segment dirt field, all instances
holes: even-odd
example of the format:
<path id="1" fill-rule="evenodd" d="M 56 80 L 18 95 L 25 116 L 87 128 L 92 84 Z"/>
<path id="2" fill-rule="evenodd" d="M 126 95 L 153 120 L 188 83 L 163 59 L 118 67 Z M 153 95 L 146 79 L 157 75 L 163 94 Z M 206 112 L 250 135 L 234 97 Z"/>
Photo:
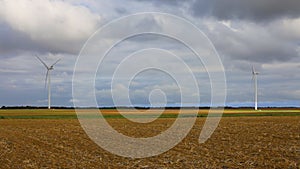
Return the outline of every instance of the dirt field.
<path id="1" fill-rule="evenodd" d="M 142 159 L 133 159 L 116 156 L 104 150 L 91 141 L 82 129 L 77 119 L 0 119 L 0 168 L 300 168 L 300 116 L 280 116 L 278 117 L 223 117 L 218 127 L 210 139 L 205 144 L 198 144 L 198 138 L 205 118 L 198 118 L 196 123 L 186 138 L 179 144 L 169 151 L 158 156 Z M 174 118 L 161 118 L 144 126 L 138 125 L 125 119 L 114 119 L 107 119 L 113 127 L 120 132 L 126 135 L 136 137 L 145 137 L 155 135 L 168 128 L 174 122 Z"/>

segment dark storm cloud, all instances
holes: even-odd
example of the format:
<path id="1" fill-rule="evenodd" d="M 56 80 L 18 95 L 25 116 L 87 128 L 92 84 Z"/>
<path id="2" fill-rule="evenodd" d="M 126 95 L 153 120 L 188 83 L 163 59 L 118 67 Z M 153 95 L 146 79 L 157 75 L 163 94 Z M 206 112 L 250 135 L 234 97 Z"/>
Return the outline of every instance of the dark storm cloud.
<path id="1" fill-rule="evenodd" d="M 213 16 L 221 20 L 240 19 L 254 20 L 257 21 L 269 20 L 280 17 L 292 17 L 292 18 L 300 16 L 300 0 L 212 0 L 208 1 L 204 0 L 199 0 L 191 5 L 192 13 L 197 16 Z"/>

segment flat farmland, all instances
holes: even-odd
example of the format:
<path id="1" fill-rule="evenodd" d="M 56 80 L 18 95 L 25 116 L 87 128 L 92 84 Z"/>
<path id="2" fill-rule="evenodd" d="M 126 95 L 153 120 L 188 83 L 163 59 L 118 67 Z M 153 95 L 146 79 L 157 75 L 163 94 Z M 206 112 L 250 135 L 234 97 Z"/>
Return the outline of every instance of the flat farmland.
<path id="1" fill-rule="evenodd" d="M 117 156 L 106 151 L 97 145 L 89 138 L 81 127 L 73 110 L 0 110 L 0 161 L 0 168 L 300 168 L 300 121 L 299 110 L 295 109 L 289 110 L 272 109 L 267 109 L 260 112 L 254 112 L 251 110 L 226 110 L 224 114 L 227 114 L 221 120 L 218 127 L 208 141 L 202 144 L 198 144 L 198 138 L 202 127 L 206 118 L 207 110 L 200 110 L 199 115 L 194 126 L 185 139 L 172 149 L 160 155 L 152 157 L 140 159 L 135 159 Z M 169 128 L 175 120 L 174 115 L 177 115 L 178 110 L 166 110 L 161 117 L 151 123 L 143 124 L 134 123 L 120 116 L 116 110 L 104 110 L 103 113 L 112 127 L 119 132 L 132 137 L 148 137 L 156 135 Z M 156 114 L 158 110 L 151 110 L 144 114 Z M 137 115 L 130 110 L 123 110 L 130 114 Z M 191 110 L 185 110 L 185 114 L 189 115 Z"/>
<path id="2" fill-rule="evenodd" d="M 75 119 L 77 118 L 75 110 L 71 109 L 54 109 L 50 110 L 46 109 L 0 109 L 0 119 Z M 119 113 L 121 112 L 129 116 L 138 117 L 143 117 L 145 118 L 161 114 L 160 118 L 176 118 L 179 112 L 179 109 L 168 109 L 164 110 L 158 109 L 137 109 L 139 110 L 131 109 L 101 109 L 102 115 L 106 118 L 125 118 Z M 254 116 L 300 116 L 300 109 L 279 109 L 273 108 L 275 109 L 263 109 L 259 111 L 255 111 L 251 109 L 227 109 L 223 111 L 218 109 L 214 110 L 211 110 L 212 114 L 219 115 L 222 111 L 224 117 Z M 192 109 L 182 109 L 182 115 L 188 117 L 197 111 L 198 111 L 198 117 L 206 117 L 209 111 L 208 109 L 202 109 L 198 110 Z M 90 111 L 95 109 L 80 109 L 78 110 L 84 112 L 88 115 Z"/>

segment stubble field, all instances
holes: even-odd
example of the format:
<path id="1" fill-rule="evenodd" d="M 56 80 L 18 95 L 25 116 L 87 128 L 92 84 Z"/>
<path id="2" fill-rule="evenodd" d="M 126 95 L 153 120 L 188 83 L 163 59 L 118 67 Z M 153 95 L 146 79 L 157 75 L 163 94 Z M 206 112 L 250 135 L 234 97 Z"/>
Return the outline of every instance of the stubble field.
<path id="1" fill-rule="evenodd" d="M 197 118 L 195 125 L 187 136 L 182 142 L 172 149 L 160 155 L 148 158 L 140 159 L 134 159 L 122 157 L 112 154 L 104 150 L 90 140 L 81 127 L 78 120 L 68 115 L 74 115 L 74 112 L 59 110 L 55 112 L 50 112 L 45 110 L 38 112 L 39 111 L 10 110 L 4 111 L 0 110 L 0 115 L 4 118 L 0 120 L 0 168 L 300 168 L 300 116 L 295 112 L 300 110 L 291 110 L 285 112 L 294 112 L 294 114 L 284 116 L 280 115 L 276 116 L 233 116 L 223 117 L 218 127 L 208 141 L 202 144 L 198 144 L 198 138 L 202 127 L 206 118 L 202 117 Z M 148 124 L 137 124 L 122 118 L 107 118 L 108 123 L 119 132 L 132 137 L 147 137 L 156 135 L 170 127 L 175 119 L 171 117 L 165 118 L 160 118 Z M 115 110 L 105 110 L 111 115 L 115 114 Z M 52 114 L 61 115 L 62 118 L 52 118 L 57 116 L 48 116 Z M 174 114 L 174 110 L 167 110 L 170 114 Z M 278 110 L 278 112 L 284 113 L 284 110 Z M 225 113 L 234 113 L 227 110 Z M 27 116 L 32 118 L 25 119 Z M 241 110 L 240 113 L 246 113 Z M 39 115 L 44 115 L 44 118 Z"/>

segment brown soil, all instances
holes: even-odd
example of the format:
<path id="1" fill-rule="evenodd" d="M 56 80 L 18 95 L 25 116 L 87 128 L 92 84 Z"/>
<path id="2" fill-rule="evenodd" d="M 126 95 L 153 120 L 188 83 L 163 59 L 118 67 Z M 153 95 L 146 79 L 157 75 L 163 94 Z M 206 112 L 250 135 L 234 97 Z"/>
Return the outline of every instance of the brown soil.
<path id="1" fill-rule="evenodd" d="M 293 117 L 223 117 L 218 127 L 210 139 L 205 144 L 198 144 L 198 138 L 205 118 L 198 118 L 196 123 L 191 131 L 188 135 L 182 142 L 172 149 L 158 156 L 141 159 L 134 159 L 116 156 L 104 150 L 91 141 L 82 129 L 78 121 L 74 119 L 59 119 L 55 120 L 45 119 L 34 120 L 24 119 L 0 119 L 0 168 L 300 168 L 300 116 Z M 136 137 L 141 137 L 152 136 L 169 127 L 174 121 L 174 119 L 159 119 L 142 127 L 125 119 L 109 119 L 109 123 L 116 129 L 124 134 Z"/>

